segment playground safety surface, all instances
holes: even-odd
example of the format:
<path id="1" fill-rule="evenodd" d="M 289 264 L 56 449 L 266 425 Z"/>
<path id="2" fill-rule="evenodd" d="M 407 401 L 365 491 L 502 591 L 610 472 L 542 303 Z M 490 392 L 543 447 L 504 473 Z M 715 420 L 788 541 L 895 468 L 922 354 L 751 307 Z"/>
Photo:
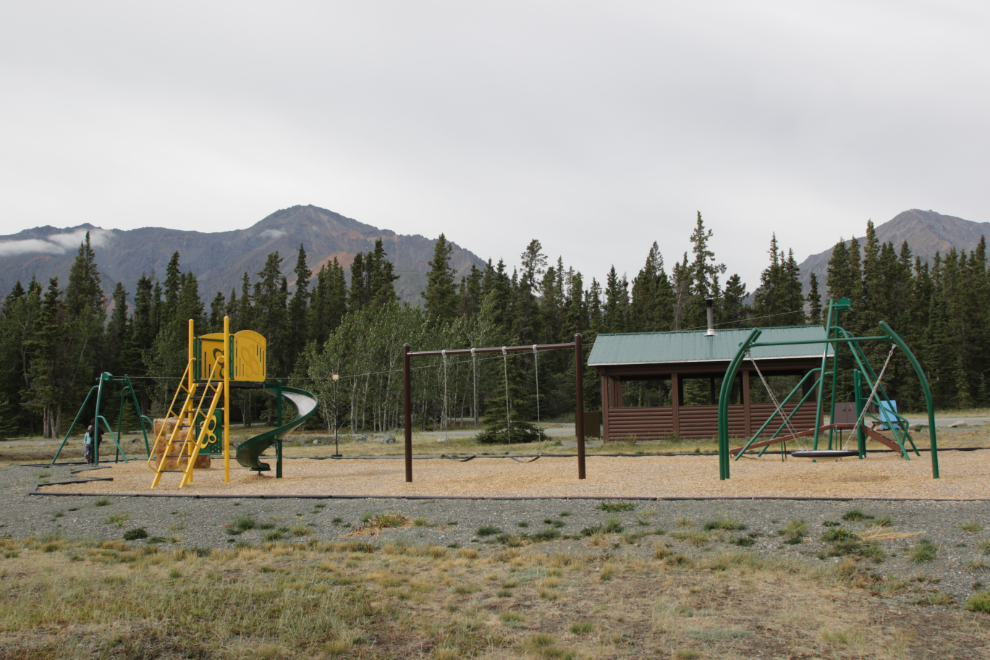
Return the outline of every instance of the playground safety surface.
<path id="1" fill-rule="evenodd" d="M 730 481 L 719 481 L 717 456 L 588 457 L 586 480 L 577 480 L 577 459 L 544 457 L 532 463 L 521 463 L 503 458 L 479 457 L 467 463 L 444 459 L 421 459 L 414 461 L 414 482 L 405 483 L 403 460 L 343 460 L 293 459 L 285 462 L 283 479 L 275 479 L 271 472 L 262 477 L 232 464 L 230 484 L 223 484 L 222 462 L 214 460 L 212 469 L 195 471 L 194 482 L 179 491 L 180 474 L 166 474 L 157 488 L 149 489 L 154 474 L 145 461 L 137 460 L 79 474 L 80 479 L 95 478 L 84 483 L 39 485 L 39 494 L 236 496 L 457 497 L 734 498 L 775 497 L 787 498 L 990 499 L 990 450 L 940 453 L 941 478 L 933 481 L 930 454 L 924 453 L 907 461 L 893 454 L 870 454 L 866 460 L 851 458 L 813 461 L 791 458 L 782 463 L 779 456 L 733 461 Z"/>

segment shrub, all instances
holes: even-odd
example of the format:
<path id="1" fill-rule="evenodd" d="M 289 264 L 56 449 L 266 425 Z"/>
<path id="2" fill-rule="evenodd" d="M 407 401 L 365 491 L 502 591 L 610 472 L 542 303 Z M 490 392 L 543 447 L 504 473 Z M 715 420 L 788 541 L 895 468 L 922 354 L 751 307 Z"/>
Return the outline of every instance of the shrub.
<path id="1" fill-rule="evenodd" d="M 148 537 L 147 531 L 143 528 L 135 528 L 126 531 L 123 535 L 123 539 L 128 541 L 135 540 L 144 539 Z"/>
<path id="2" fill-rule="evenodd" d="M 742 524 L 739 520 L 731 518 L 719 518 L 705 522 L 702 527 L 705 531 L 721 530 L 728 531 L 738 531 L 745 530 L 746 526 Z"/>
<path id="3" fill-rule="evenodd" d="M 513 421 L 511 425 L 511 431 L 507 433 L 507 428 L 505 420 L 489 423 L 483 431 L 476 436 L 478 442 L 485 444 L 528 443 L 546 440 L 546 435 L 543 430 L 529 423 L 521 421 Z"/>
<path id="4" fill-rule="evenodd" d="M 986 613 L 990 614 L 990 592 L 985 591 L 972 595 L 966 603 L 966 609 L 972 612 Z"/>
<path id="5" fill-rule="evenodd" d="M 601 502 L 597 508 L 603 511 L 611 513 L 625 512 L 634 510 L 636 506 L 635 504 L 627 502 Z"/>
<path id="6" fill-rule="evenodd" d="M 792 520 L 784 527 L 778 531 L 778 535 L 785 537 L 785 543 L 795 545 L 801 543 L 808 532 L 808 526 L 806 522 L 802 520 Z M 836 530 L 828 530 L 823 535 L 823 542 L 825 535 Z"/>
<path id="7" fill-rule="evenodd" d="M 908 554 L 909 561 L 916 563 L 921 563 L 931 561 L 937 557 L 938 549 L 932 542 L 927 539 L 921 539 L 910 551 Z"/>

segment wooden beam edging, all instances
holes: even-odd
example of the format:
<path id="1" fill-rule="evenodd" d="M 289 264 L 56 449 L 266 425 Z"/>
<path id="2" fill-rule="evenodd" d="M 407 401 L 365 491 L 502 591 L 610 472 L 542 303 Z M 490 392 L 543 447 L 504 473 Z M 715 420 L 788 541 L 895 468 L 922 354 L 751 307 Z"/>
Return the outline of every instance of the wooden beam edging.
<path id="1" fill-rule="evenodd" d="M 894 498 L 872 497 L 823 497 L 801 496 L 592 496 L 456 496 L 430 495 L 387 495 L 277 494 L 273 495 L 255 494 L 241 494 L 152 493 L 148 492 L 127 493 L 37 492 L 31 491 L 29 495 L 64 497 L 178 498 L 197 499 L 322 499 L 353 500 L 376 499 L 399 500 L 530 501 L 737 501 L 826 501 L 843 502 L 860 501 L 883 502 L 990 502 L 990 498 Z"/>

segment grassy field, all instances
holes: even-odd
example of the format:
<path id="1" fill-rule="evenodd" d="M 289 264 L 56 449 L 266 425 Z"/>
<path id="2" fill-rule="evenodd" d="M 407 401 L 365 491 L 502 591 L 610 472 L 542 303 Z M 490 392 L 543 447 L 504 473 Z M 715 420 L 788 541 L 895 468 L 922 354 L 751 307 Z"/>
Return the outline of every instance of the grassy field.
<path id="1" fill-rule="evenodd" d="M 662 536 L 636 539 L 600 532 L 581 545 L 504 543 L 479 550 L 426 545 L 387 544 L 380 548 L 366 541 L 374 522 L 346 541 L 244 544 L 228 550 L 160 549 L 157 545 L 72 541 L 57 537 L 0 540 L 0 572 L 5 597 L 0 602 L 0 656 L 14 658 L 454 658 L 479 657 L 585 658 L 652 657 L 683 660 L 707 658 L 860 658 L 985 657 L 990 639 L 984 614 L 943 607 L 951 600 L 938 595 L 912 596 L 917 584 L 882 577 L 857 560 L 816 564 L 729 550 L 696 560 L 670 551 Z M 401 519 L 376 524 L 409 524 Z"/>

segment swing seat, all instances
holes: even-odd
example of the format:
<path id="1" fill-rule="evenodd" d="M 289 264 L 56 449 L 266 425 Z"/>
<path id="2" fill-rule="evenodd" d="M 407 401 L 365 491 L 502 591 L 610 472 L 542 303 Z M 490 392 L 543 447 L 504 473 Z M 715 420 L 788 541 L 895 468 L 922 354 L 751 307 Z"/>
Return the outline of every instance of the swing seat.
<path id="1" fill-rule="evenodd" d="M 858 450 L 798 450 L 790 452 L 790 456 L 798 458 L 835 458 L 860 456 Z"/>

